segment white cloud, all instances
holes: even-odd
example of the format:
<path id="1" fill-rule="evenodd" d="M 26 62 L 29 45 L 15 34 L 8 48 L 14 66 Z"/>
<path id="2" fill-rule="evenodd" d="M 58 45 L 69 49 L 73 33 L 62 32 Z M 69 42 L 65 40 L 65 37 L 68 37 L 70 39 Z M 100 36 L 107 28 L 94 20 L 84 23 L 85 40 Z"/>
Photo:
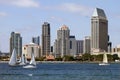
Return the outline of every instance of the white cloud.
<path id="1" fill-rule="evenodd" d="M 6 15 L 8 14 L 4 12 L 0 12 L 0 17 L 8 16 Z"/>
<path id="2" fill-rule="evenodd" d="M 81 4 L 68 3 L 63 3 L 65 4 L 60 4 L 62 5 L 58 6 L 58 9 L 65 11 L 74 13 L 78 13 L 85 16 L 90 16 L 92 14 L 90 14 L 93 10 L 93 8 L 87 6 L 79 5 Z"/>
<path id="3" fill-rule="evenodd" d="M 17 1 L 13 1 L 11 4 L 21 7 L 39 7 L 39 4 L 33 0 L 15 0 Z"/>
<path id="4" fill-rule="evenodd" d="M 59 22 L 63 22 L 65 20 L 59 17 L 53 16 L 52 17 L 51 15 L 50 20 L 54 20 Z"/>
<path id="5" fill-rule="evenodd" d="M 0 0 L 1 5 L 2 4 L 6 4 L 20 7 L 39 7 L 39 3 L 34 0 Z"/>
<path id="6" fill-rule="evenodd" d="M 73 13 L 77 13 L 83 16 L 90 16 L 94 9 L 91 7 L 84 5 L 73 3 L 62 3 L 64 4 L 56 5 L 48 6 L 44 6 L 44 9 L 49 10 L 55 10 L 67 12 Z"/>
<path id="7" fill-rule="evenodd" d="M 84 5 L 73 3 L 65 3 L 57 5 L 45 6 L 41 6 L 41 8 L 42 8 L 49 11 L 57 11 L 55 12 L 60 11 L 68 13 L 74 13 L 76 16 L 76 14 L 87 17 L 89 16 L 90 17 L 91 16 L 94 9 L 94 8 Z M 62 22 L 65 20 L 59 17 L 53 16 L 52 17 L 51 16 L 49 20 L 52 20 L 50 19 L 55 20 L 61 22 Z"/>

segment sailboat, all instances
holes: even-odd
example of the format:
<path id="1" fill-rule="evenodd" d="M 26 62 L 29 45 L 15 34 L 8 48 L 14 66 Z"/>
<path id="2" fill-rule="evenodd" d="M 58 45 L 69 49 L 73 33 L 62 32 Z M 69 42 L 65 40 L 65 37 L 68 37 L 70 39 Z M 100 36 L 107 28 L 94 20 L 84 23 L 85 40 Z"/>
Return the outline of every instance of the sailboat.
<path id="1" fill-rule="evenodd" d="M 22 52 L 22 56 L 21 56 L 19 65 L 25 65 L 27 63 L 26 60 L 25 56 Z"/>
<path id="2" fill-rule="evenodd" d="M 8 64 L 11 66 L 16 66 L 17 64 L 17 57 L 16 50 L 14 48 L 11 56 L 10 59 L 10 60 Z"/>
<path id="3" fill-rule="evenodd" d="M 35 58 L 33 53 L 32 52 L 32 57 L 30 63 L 27 65 L 22 67 L 25 68 L 36 68 L 36 63 Z"/>
<path id="4" fill-rule="evenodd" d="M 100 65 L 111 65 L 108 63 L 107 54 L 105 52 L 103 55 L 103 62 L 101 63 L 98 64 Z"/>

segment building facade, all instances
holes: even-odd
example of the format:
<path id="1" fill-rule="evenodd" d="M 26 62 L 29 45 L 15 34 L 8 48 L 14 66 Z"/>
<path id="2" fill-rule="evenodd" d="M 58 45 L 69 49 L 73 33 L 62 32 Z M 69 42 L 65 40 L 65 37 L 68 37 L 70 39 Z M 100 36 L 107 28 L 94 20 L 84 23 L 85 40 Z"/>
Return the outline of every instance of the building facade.
<path id="1" fill-rule="evenodd" d="M 53 46 L 53 56 L 54 54 L 55 58 L 60 57 L 60 51 L 58 49 L 58 43 L 57 39 L 56 39 Z"/>
<path id="2" fill-rule="evenodd" d="M 41 53 L 42 55 L 40 56 L 44 56 L 49 55 L 51 50 L 50 51 L 51 46 L 50 42 L 51 44 L 51 41 L 50 36 L 51 38 L 50 33 L 50 24 L 48 22 L 44 22 L 44 24 L 42 26 L 42 38 L 41 36 L 42 40 L 41 43 L 42 41 L 41 48 Z"/>
<path id="3" fill-rule="evenodd" d="M 75 56 L 77 51 L 75 50 L 77 49 L 75 36 L 69 36 L 69 46 L 70 52 L 70 56 Z"/>
<path id="4" fill-rule="evenodd" d="M 83 44 L 84 48 L 83 49 L 83 53 L 90 53 L 91 51 L 91 44 L 90 46 L 91 42 L 90 38 L 91 40 L 90 36 L 86 36 L 84 39 L 84 43 Z"/>
<path id="5" fill-rule="evenodd" d="M 83 42 L 85 41 L 81 40 L 77 40 L 76 42 L 77 50 L 76 48 L 77 54 L 82 54 L 83 52 Z"/>
<path id="6" fill-rule="evenodd" d="M 108 21 L 106 16 L 103 10 L 98 8 L 97 7 L 94 11 L 94 12 L 91 19 L 91 51 L 94 52 L 94 50 L 102 51 L 106 51 L 107 53 L 108 49 Z"/>
<path id="7" fill-rule="evenodd" d="M 22 38 L 20 34 L 21 33 L 12 32 L 10 38 L 10 55 L 11 55 L 14 48 L 15 48 L 17 55 L 17 57 L 20 57 L 22 53 Z"/>
<path id="8" fill-rule="evenodd" d="M 58 30 L 57 31 L 57 39 L 55 40 L 54 47 L 54 53 L 56 56 L 57 57 L 62 57 L 66 55 L 69 55 L 69 40 L 70 32 L 69 28 L 65 25 L 64 25 Z"/>
<path id="9" fill-rule="evenodd" d="M 25 56 L 27 59 L 31 59 L 32 54 L 34 54 L 35 58 L 39 58 L 40 56 L 39 49 L 40 51 L 40 46 L 38 46 L 38 45 L 34 43 L 29 43 L 31 44 L 24 45 L 23 48 L 23 54 L 25 54 Z"/>
<path id="10" fill-rule="evenodd" d="M 38 45 L 40 45 L 40 37 L 39 36 L 37 37 L 32 37 L 32 43 L 34 43 Z"/>

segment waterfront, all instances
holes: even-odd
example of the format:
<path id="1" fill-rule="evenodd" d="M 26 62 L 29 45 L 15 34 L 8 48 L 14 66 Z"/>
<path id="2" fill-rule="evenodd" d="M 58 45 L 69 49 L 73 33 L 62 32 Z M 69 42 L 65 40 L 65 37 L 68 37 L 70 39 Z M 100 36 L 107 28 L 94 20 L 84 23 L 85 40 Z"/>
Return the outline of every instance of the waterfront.
<path id="1" fill-rule="evenodd" d="M 37 68 L 35 69 L 26 69 L 22 68 L 22 66 L 15 67 L 11 67 L 6 63 L 0 63 L 0 80 L 119 80 L 120 78 L 120 64 L 118 63 L 112 63 L 111 65 L 107 66 L 100 66 L 96 63 L 37 63 Z"/>

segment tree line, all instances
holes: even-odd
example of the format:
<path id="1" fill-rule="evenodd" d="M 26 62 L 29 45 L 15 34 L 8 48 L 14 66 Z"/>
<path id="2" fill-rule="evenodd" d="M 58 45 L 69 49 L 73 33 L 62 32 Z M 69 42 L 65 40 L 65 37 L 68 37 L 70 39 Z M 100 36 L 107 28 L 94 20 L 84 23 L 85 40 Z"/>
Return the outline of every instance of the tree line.
<path id="1" fill-rule="evenodd" d="M 82 61 L 93 62 L 97 62 L 98 60 L 98 62 L 103 60 L 103 54 L 96 55 L 92 55 L 88 53 L 84 53 L 86 54 L 82 54 L 81 56 L 77 56 L 75 57 L 67 55 L 61 58 L 62 57 L 55 58 L 54 62 L 55 61 L 79 61 L 84 62 Z M 107 53 L 108 61 L 113 62 L 111 61 L 119 60 L 120 59 L 117 54 L 112 54 L 114 55 L 108 54 Z M 37 61 L 44 61 L 45 59 L 45 57 L 39 57 L 41 58 L 36 58 Z"/>
<path id="2" fill-rule="evenodd" d="M 83 61 L 92 62 L 98 62 L 103 60 L 103 54 L 96 55 L 92 55 L 88 53 L 84 53 L 86 54 L 82 54 L 81 56 L 72 57 L 74 56 L 69 56 L 67 55 L 61 58 L 61 57 L 56 58 L 53 60 L 51 61 L 78 61 L 85 62 Z M 108 61 L 111 62 L 112 62 L 116 60 L 120 60 L 120 59 L 117 54 L 112 54 L 114 55 L 108 54 L 107 53 Z M 0 60 L 2 61 L 6 60 L 6 61 L 10 60 L 8 58 L 10 57 L 6 56 L 4 57 L 0 56 Z M 44 61 L 47 59 L 44 57 L 39 57 L 41 58 L 36 58 L 36 61 Z"/>

